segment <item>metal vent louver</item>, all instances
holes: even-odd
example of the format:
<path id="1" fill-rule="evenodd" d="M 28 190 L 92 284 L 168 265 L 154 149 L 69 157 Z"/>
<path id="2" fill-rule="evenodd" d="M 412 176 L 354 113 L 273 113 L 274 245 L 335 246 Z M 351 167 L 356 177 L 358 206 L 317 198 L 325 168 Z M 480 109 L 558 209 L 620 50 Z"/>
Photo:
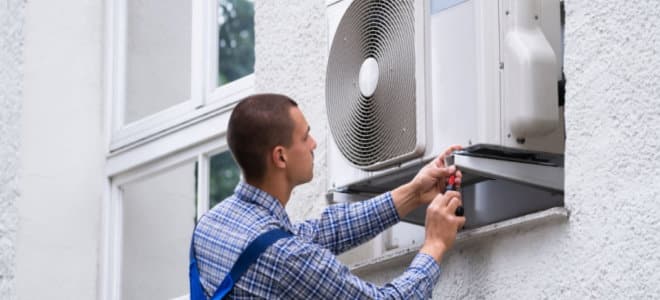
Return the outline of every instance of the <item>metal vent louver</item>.
<path id="1" fill-rule="evenodd" d="M 339 150 L 351 163 L 360 168 L 368 170 L 374 170 L 396 163 L 414 151 L 417 143 L 415 79 L 414 0 L 356 0 L 350 5 L 339 24 L 330 50 L 326 81 L 326 104 L 331 132 Z"/>

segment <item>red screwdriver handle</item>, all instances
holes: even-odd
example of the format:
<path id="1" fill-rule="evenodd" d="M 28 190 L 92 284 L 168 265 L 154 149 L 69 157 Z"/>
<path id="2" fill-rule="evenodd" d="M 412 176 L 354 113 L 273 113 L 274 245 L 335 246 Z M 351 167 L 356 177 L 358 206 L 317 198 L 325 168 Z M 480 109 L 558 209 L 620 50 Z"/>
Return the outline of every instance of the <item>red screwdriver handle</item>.
<path id="1" fill-rule="evenodd" d="M 451 175 L 448 180 L 448 183 L 446 187 L 446 191 L 451 191 L 456 190 L 455 181 L 456 180 L 455 175 Z M 457 216 L 464 216 L 464 210 L 463 206 L 460 206 L 456 208 L 455 215 Z"/>

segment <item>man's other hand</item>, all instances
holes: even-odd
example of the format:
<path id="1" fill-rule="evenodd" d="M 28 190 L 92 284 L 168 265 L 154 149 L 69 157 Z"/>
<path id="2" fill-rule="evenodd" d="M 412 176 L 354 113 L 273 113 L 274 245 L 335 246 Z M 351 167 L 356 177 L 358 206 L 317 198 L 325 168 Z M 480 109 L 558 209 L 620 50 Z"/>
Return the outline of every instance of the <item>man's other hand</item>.
<path id="1" fill-rule="evenodd" d="M 419 252 L 432 256 L 439 264 L 442 259 L 443 255 L 452 247 L 455 241 L 458 230 L 463 226 L 466 220 L 465 217 L 460 217 L 455 215 L 456 208 L 462 205 L 461 194 L 456 191 L 448 191 L 444 194 L 440 194 L 435 197 L 429 205 L 426 212 L 425 235 L 425 242 Z"/>

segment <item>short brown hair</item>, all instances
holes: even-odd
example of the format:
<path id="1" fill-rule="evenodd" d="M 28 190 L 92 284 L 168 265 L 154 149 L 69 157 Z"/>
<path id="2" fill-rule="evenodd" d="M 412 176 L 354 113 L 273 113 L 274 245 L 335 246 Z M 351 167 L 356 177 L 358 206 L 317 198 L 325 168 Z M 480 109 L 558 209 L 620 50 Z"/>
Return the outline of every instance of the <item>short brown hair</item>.
<path id="1" fill-rule="evenodd" d="M 231 152 L 244 174 L 246 180 L 262 181 L 266 169 L 267 155 L 274 147 L 279 145 L 287 147 L 291 145 L 294 123 L 290 115 L 290 109 L 297 106 L 296 102 L 287 96 L 276 94 L 258 94 L 243 98 L 234 109 L 230 117 L 227 132 L 227 140 Z"/>

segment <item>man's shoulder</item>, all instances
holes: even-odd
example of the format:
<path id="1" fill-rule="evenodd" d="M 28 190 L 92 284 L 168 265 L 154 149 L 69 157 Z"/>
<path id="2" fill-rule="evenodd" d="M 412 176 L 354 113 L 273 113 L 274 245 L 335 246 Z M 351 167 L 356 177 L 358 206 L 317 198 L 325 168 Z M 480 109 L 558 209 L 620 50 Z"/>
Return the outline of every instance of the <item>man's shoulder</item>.
<path id="1" fill-rule="evenodd" d="M 243 232 L 247 231 L 257 224 L 257 220 L 263 219 L 267 214 L 252 203 L 242 201 L 234 196 L 230 196 L 215 206 L 203 215 L 197 226 L 199 231 L 209 230 L 216 231 L 224 229 L 231 232 L 235 232 L 239 230 Z"/>
<path id="2" fill-rule="evenodd" d="M 224 200 L 207 212 L 200 219 L 194 233 L 195 239 L 216 240 L 224 244 L 241 247 L 261 234 L 269 230 L 276 228 L 286 228 L 283 224 L 264 207 L 253 202 L 245 201 L 233 195 Z"/>
<path id="3" fill-rule="evenodd" d="M 276 228 L 285 229 L 278 219 L 269 213 L 267 209 L 254 203 L 242 200 L 234 196 L 230 196 L 207 212 L 200 220 L 195 231 L 195 239 L 200 239 L 207 242 L 199 243 L 201 247 L 208 247 L 209 254 L 227 247 L 232 249 L 227 252 L 240 252 L 239 250 L 245 248 L 247 244 L 261 234 Z M 291 236 L 275 243 L 270 252 L 280 257 L 295 256 L 305 257 L 311 255 L 317 254 L 325 249 L 303 236 L 299 236 L 294 228 Z"/>

